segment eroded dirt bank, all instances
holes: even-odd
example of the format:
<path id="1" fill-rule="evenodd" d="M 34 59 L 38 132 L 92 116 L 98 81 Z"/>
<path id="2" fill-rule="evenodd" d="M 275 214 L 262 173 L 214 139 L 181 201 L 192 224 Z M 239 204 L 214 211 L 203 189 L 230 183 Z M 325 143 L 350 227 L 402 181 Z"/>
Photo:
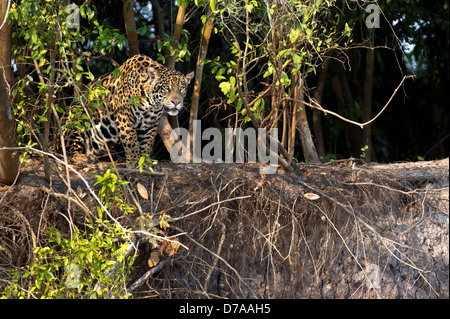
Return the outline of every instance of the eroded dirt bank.
<path id="1" fill-rule="evenodd" d="M 122 177 L 128 179 L 133 190 L 139 182 L 148 192 L 148 200 L 135 193 L 144 213 L 154 212 L 171 216 L 174 220 L 168 230 L 171 235 L 186 233 L 177 237 L 189 250 L 180 247 L 174 256 L 160 256 L 171 260 L 133 291 L 133 297 L 182 298 L 225 297 L 236 298 L 449 298 L 449 229 L 449 160 L 376 165 L 363 165 L 358 162 L 337 162 L 321 166 L 298 165 L 293 173 L 281 172 L 271 175 L 261 175 L 257 165 L 185 164 L 159 163 L 156 170 L 163 175 L 153 176 L 125 172 Z M 0 189 L 0 245 L 5 249 L 0 252 L 0 278 L 8 282 L 8 270 L 29 264 L 34 246 L 46 244 L 46 227 L 54 227 L 68 235 L 66 187 L 63 170 L 60 177 L 54 171 L 52 184 L 44 182 L 40 158 L 34 158 L 22 166 L 20 178 L 14 186 Z M 135 265 L 130 286 L 149 271 L 150 246 L 142 244 Z M 83 195 L 83 203 L 95 214 L 97 204 L 77 176 L 71 175 L 71 187 Z M 72 202 L 70 212 L 74 223 L 82 226 L 86 213 Z M 92 185 L 95 180 L 93 167 L 79 169 Z M 127 217 L 115 216 L 125 225 L 132 225 L 138 210 Z"/>

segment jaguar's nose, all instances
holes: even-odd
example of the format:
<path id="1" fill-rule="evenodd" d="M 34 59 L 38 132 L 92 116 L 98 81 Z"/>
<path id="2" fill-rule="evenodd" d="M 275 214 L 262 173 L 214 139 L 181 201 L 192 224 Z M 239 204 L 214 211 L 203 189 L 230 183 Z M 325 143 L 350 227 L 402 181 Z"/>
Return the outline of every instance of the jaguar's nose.
<path id="1" fill-rule="evenodd" d="M 181 102 L 182 101 L 178 99 L 175 99 L 171 100 L 171 101 L 174 106 L 178 106 Z"/>

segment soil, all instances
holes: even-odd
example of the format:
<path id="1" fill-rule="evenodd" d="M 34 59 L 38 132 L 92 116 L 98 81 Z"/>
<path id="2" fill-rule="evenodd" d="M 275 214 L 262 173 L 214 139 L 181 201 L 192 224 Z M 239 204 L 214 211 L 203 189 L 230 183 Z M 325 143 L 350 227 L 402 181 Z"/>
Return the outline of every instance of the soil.
<path id="1" fill-rule="evenodd" d="M 389 164 L 365 164 L 357 160 L 336 161 L 323 165 L 296 165 L 293 173 L 280 170 L 275 174 L 261 174 L 259 164 L 176 164 L 161 161 L 155 168 L 159 175 L 141 174 L 137 172 L 122 172 L 121 177 L 127 180 L 146 217 L 149 212 L 172 217 L 167 233 L 177 238 L 182 245 L 173 250 L 170 256 L 162 253 L 160 264 L 149 268 L 149 260 L 156 249 L 142 240 L 129 285 L 135 298 L 371 298 L 449 298 L 449 159 Z M 47 228 L 52 226 L 68 237 L 70 221 L 81 228 L 88 214 L 96 214 L 98 204 L 81 178 L 71 173 L 70 186 L 81 199 L 82 205 L 73 200 L 68 207 L 66 176 L 62 166 L 54 162 L 51 183 L 45 182 L 41 157 L 30 157 L 21 167 L 19 178 L 12 186 L 3 186 L 0 190 L 0 249 L 0 290 L 11 280 L 11 271 L 17 267 L 24 267 L 32 261 L 34 247 L 48 244 Z M 97 194 L 100 186 L 92 186 L 96 180 L 95 175 L 106 170 L 103 165 L 75 166 Z M 126 227 L 133 225 L 139 213 L 137 208 L 133 214 L 123 216 L 112 210 L 116 219 Z M 137 207 L 130 199 L 129 204 Z"/>

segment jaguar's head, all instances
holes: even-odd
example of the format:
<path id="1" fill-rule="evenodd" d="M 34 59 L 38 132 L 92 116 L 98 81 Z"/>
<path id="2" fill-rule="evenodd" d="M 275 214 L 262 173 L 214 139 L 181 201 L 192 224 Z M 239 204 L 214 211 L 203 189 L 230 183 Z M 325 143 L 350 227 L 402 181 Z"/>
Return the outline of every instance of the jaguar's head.
<path id="1" fill-rule="evenodd" d="M 159 71 L 154 77 L 155 82 L 154 89 L 154 93 L 159 94 L 159 99 L 162 103 L 165 111 L 172 116 L 176 116 L 183 109 L 184 105 L 184 99 L 186 95 L 189 83 L 190 83 L 194 76 L 194 72 L 185 75 L 173 69 L 166 69 Z"/>

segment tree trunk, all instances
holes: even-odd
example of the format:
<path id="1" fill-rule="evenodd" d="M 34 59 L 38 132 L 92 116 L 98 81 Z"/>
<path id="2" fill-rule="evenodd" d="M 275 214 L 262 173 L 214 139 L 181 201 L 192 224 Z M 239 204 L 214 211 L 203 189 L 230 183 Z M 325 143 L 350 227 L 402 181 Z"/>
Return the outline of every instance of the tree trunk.
<path id="1" fill-rule="evenodd" d="M 313 109 L 313 130 L 315 139 L 315 143 L 319 157 L 325 162 L 325 149 L 322 131 L 321 118 L 322 112 L 319 110 Z M 321 106 L 323 92 L 327 73 L 327 69 L 330 59 L 323 60 L 323 62 L 319 72 L 319 77 L 317 87 L 314 96 L 315 101 Z"/>
<path id="2" fill-rule="evenodd" d="M 139 48 L 139 42 L 137 37 L 135 21 L 135 17 L 133 9 L 134 7 L 134 0 L 126 0 L 123 4 L 123 12 L 127 37 L 129 45 L 129 49 L 130 57 L 140 53 Z"/>
<path id="3" fill-rule="evenodd" d="M 294 85 L 293 98 L 294 107 L 293 109 L 297 118 L 296 122 L 300 135 L 301 143 L 305 159 L 309 163 L 321 163 L 318 156 L 311 134 L 309 126 L 307 119 L 305 106 L 302 102 L 304 98 L 303 93 L 303 79 L 296 74 L 294 77 L 297 80 L 292 84 Z"/>
<path id="4" fill-rule="evenodd" d="M 16 135 L 16 131 L 10 105 L 3 72 L 0 68 L 0 149 L 4 147 L 13 147 L 17 146 Z M 10 185 L 14 182 L 18 173 L 19 163 L 19 159 L 18 152 L 13 150 L 0 150 L 0 182 Z"/>
<path id="5" fill-rule="evenodd" d="M 173 39 L 172 44 L 171 42 L 172 47 L 176 45 L 177 41 L 179 41 L 181 37 L 181 33 L 183 28 L 185 16 L 186 8 L 186 3 L 183 3 L 183 5 L 179 6 L 175 25 L 174 30 Z M 174 55 L 170 55 L 166 57 L 166 66 L 170 68 L 175 68 L 175 57 Z"/>
<path id="6" fill-rule="evenodd" d="M 374 39 L 375 29 L 373 28 L 369 30 L 370 34 L 370 38 L 369 47 L 366 53 L 366 62 L 365 77 L 364 86 L 363 103 L 361 113 L 361 120 L 363 124 L 371 119 L 372 107 L 372 91 L 373 87 L 374 65 Z M 372 152 L 371 129 L 371 123 L 363 127 L 362 134 L 362 147 L 367 146 L 369 148 L 365 151 L 365 155 L 364 160 L 367 162 L 371 162 L 372 158 Z"/>
<path id="7" fill-rule="evenodd" d="M 12 73 L 11 62 L 11 29 L 7 20 L 0 31 L 0 43 L 2 44 L 0 47 L 0 65 L 4 70 L 4 74 L 6 81 L 8 87 L 7 92 L 10 96 L 11 90 L 14 85 L 15 81 Z M 0 25 L 3 21 L 2 7 L 0 4 Z"/>
<path id="8" fill-rule="evenodd" d="M 14 81 L 11 66 L 11 30 L 7 21 L 6 10 L 7 12 L 8 1 L 1 0 L 0 3 L 0 26 L 5 21 L 4 25 L 0 30 L 0 111 L 0 149 L 3 147 L 13 147 L 17 146 L 15 122 L 12 113 L 10 103 L 11 91 Z M 8 150 L 0 150 L 0 182 L 11 185 L 17 177 L 19 168 L 19 160 L 18 151 Z"/>
<path id="9" fill-rule="evenodd" d="M 206 58 L 209 42 L 213 28 L 214 24 L 214 20 L 210 6 L 208 6 L 207 18 L 203 27 L 201 37 L 199 51 L 199 55 L 197 61 L 195 76 L 194 88 L 191 103 L 189 123 L 189 129 L 191 144 L 192 146 L 193 132 L 193 121 L 197 119 L 200 96 L 202 75 L 203 73 L 203 62 Z"/>

